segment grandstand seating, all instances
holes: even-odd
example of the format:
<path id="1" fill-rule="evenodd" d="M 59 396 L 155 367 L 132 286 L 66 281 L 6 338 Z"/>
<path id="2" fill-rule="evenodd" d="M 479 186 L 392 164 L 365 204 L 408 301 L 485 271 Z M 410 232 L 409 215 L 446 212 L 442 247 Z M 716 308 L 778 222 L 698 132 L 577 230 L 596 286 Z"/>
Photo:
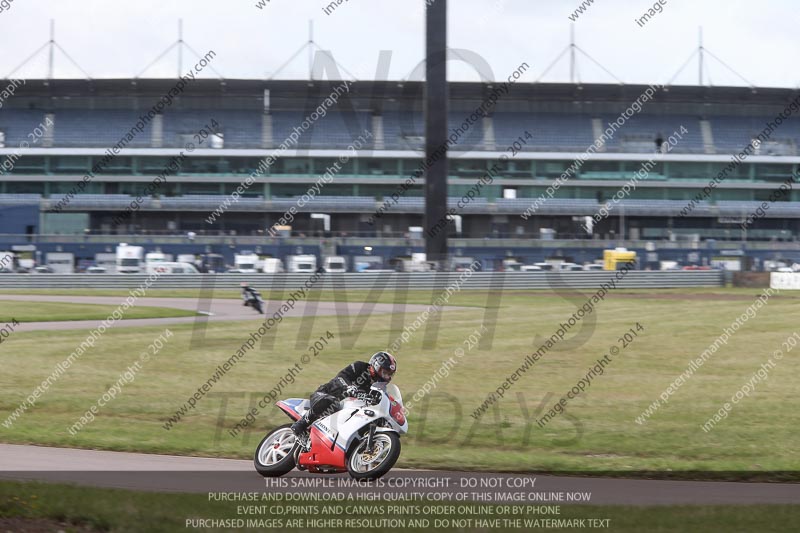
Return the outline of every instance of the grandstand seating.
<path id="1" fill-rule="evenodd" d="M 584 151 L 595 141 L 592 130 L 591 117 L 584 115 L 578 115 L 562 113 L 497 113 L 493 115 L 497 147 L 502 150 L 521 136 L 525 138 L 525 132 L 529 131 L 534 139 L 528 139 L 529 145 L 524 145 L 522 150 L 551 151 Z"/>
<path id="2" fill-rule="evenodd" d="M 323 117 L 317 119 L 306 131 L 299 131 L 306 117 L 302 111 L 275 111 L 273 115 L 273 146 L 278 146 L 291 136 L 295 128 L 298 128 L 299 137 L 296 145 L 302 148 L 331 149 L 339 149 L 348 147 L 364 130 L 371 129 L 370 114 L 362 112 L 356 112 L 346 118 L 342 113 L 330 111 Z M 371 142 L 366 145 L 371 146 Z"/>
<path id="3" fill-rule="evenodd" d="M 5 109 L 0 112 L 0 131 L 4 132 L 5 136 L 5 146 L 17 148 L 23 141 L 30 142 L 29 134 L 45 120 L 45 113 L 39 110 L 11 110 Z"/>
<path id="4" fill-rule="evenodd" d="M 738 152 L 743 149 L 767 127 L 767 123 L 773 121 L 774 117 L 719 117 L 714 119 L 714 143 L 719 150 L 731 153 Z M 775 128 L 770 137 L 770 141 L 760 148 L 759 155 L 797 155 L 796 147 L 800 142 L 800 121 L 791 118 Z"/>
<path id="5" fill-rule="evenodd" d="M 139 114 L 135 111 L 113 110 L 81 110 L 69 109 L 55 111 L 54 138 L 54 145 L 66 147 L 100 147 L 105 148 L 116 144 L 129 133 L 139 120 Z M 147 124 L 142 133 L 136 132 L 135 138 L 126 144 L 130 147 L 149 147 L 151 143 L 151 124 Z"/>
<path id="6" fill-rule="evenodd" d="M 584 151 L 596 140 L 591 119 L 599 119 L 603 127 L 619 117 L 612 114 L 598 115 L 559 113 L 521 113 L 497 112 L 492 117 L 495 141 L 492 145 L 484 142 L 483 121 L 477 121 L 457 142 L 454 150 L 503 150 L 527 131 L 533 136 L 523 147 L 523 151 Z M 169 110 L 163 114 L 162 147 L 182 147 L 200 129 L 215 119 L 224 138 L 224 148 L 262 148 L 263 114 L 248 110 Z M 114 109 L 79 110 L 75 109 L 56 109 L 53 146 L 58 147 L 108 147 L 114 145 L 132 129 L 141 114 L 137 111 Z M 688 131 L 673 149 L 673 153 L 704 153 L 699 117 L 687 115 L 656 115 L 643 113 L 631 117 L 606 144 L 604 151 L 634 153 L 655 151 L 655 139 L 660 136 L 665 140 L 683 125 Z M 301 148 L 326 149 L 344 149 L 364 130 L 372 131 L 372 116 L 367 112 L 356 112 L 346 118 L 341 111 L 330 110 L 299 137 L 298 144 Z M 741 150 L 763 129 L 770 117 L 709 117 L 716 153 L 731 153 Z M 425 144 L 422 113 L 388 111 L 383 114 L 384 149 L 397 150 L 422 150 Z M 17 147 L 45 119 L 44 110 L 0 109 L 0 131 L 4 132 L 6 147 Z M 796 155 L 800 144 L 800 120 L 788 119 L 774 132 L 771 141 L 761 147 L 760 155 Z M 270 147 L 278 147 L 305 118 L 304 111 L 274 111 Z M 127 145 L 133 147 L 152 147 L 152 122 Z M 451 132 L 463 123 L 467 112 L 450 112 L 449 127 Z M 374 137 L 365 144 L 367 150 L 374 147 Z"/>
<path id="7" fill-rule="evenodd" d="M 682 134 L 682 138 L 678 138 L 671 151 L 682 153 L 701 153 L 703 149 L 703 140 L 700 127 L 700 122 L 697 117 L 685 115 L 651 115 L 640 113 L 629 118 L 621 128 L 617 129 L 612 138 L 606 144 L 606 152 L 655 152 L 656 148 L 655 140 L 659 138 L 665 143 L 669 136 L 676 132 L 680 134 L 682 126 L 686 129 L 686 133 Z M 610 123 L 618 119 L 620 115 L 602 115 L 601 119 L 604 129 Z"/>
<path id="8" fill-rule="evenodd" d="M 256 148 L 261 147 L 262 130 L 262 114 L 244 110 L 226 110 L 221 112 L 217 110 L 189 111 L 171 110 L 164 113 L 163 126 L 163 147 L 183 147 L 188 141 L 198 144 L 194 137 L 200 130 L 207 127 L 213 129 L 212 119 L 218 123 L 217 132 L 221 133 L 224 139 L 224 148 Z M 209 147 L 210 141 L 204 140 L 205 146 Z"/>

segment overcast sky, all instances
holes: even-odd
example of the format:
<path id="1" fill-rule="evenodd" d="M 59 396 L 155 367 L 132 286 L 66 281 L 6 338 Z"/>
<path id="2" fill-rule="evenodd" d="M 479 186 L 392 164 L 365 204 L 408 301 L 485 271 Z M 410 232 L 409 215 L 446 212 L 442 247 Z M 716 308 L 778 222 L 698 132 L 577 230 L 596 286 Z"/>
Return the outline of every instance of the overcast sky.
<path id="1" fill-rule="evenodd" d="M 322 10 L 331 0 L 270 0 L 262 10 L 254 6 L 260 0 L 15 0 L 0 15 L 0 73 L 3 77 L 48 40 L 49 19 L 56 19 L 56 41 L 94 78 L 133 77 L 177 40 L 177 20 L 184 19 L 184 39 L 196 52 L 216 51 L 212 66 L 225 78 L 267 78 L 308 40 L 308 20 L 314 19 L 314 40 L 360 79 L 374 79 L 379 50 L 393 51 L 389 79 L 404 79 L 418 65 L 424 54 L 423 0 L 347 0 L 328 16 Z M 634 21 L 655 3 L 648 0 L 596 0 L 574 23 L 577 44 L 625 83 L 663 83 L 669 80 L 697 48 L 698 28 L 703 27 L 705 47 L 758 87 L 797 87 L 800 79 L 796 63 L 800 50 L 797 34 L 796 2 L 789 0 L 667 0 L 663 10 L 641 27 Z M 522 81 L 535 81 L 569 43 L 570 14 L 579 6 L 579 0 L 449 0 L 449 47 L 474 51 L 487 61 L 496 79 L 504 79 L 523 61 L 531 66 Z M 706 82 L 715 85 L 747 85 L 709 56 Z M 582 82 L 614 82 L 612 78 L 579 54 L 579 75 Z M 143 77 L 174 77 L 177 70 L 176 50 L 144 73 Z M 286 79 L 308 78 L 308 56 L 305 52 L 276 77 Z M 42 52 L 31 64 L 15 73 L 14 77 L 39 78 L 46 76 L 47 55 Z M 477 72 L 464 64 L 450 63 L 450 80 L 478 80 Z M 57 50 L 55 77 L 83 77 Z M 570 81 L 567 56 L 542 81 Z M 674 83 L 698 84 L 696 56 Z M 215 76 L 208 69 L 202 77 Z"/>

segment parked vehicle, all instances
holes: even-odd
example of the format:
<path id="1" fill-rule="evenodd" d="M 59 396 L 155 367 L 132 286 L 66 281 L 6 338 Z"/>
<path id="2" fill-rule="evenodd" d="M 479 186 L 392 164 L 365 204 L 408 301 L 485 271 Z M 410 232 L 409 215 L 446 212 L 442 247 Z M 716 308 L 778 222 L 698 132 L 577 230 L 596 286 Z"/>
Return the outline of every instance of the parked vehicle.
<path id="1" fill-rule="evenodd" d="M 194 274 L 199 273 L 197 269 L 192 263 L 176 262 L 152 262 L 150 263 L 146 263 L 146 273 L 149 274 Z"/>
<path id="2" fill-rule="evenodd" d="M 466 271 L 470 269 L 474 262 L 474 257 L 469 257 L 459 256 L 451 258 L 451 266 L 450 270 L 458 272 Z"/>
<path id="3" fill-rule="evenodd" d="M 156 251 L 145 254 L 145 263 L 155 263 L 172 262 L 172 254 L 165 254 L 160 251 Z"/>
<path id="4" fill-rule="evenodd" d="M 281 260 L 277 258 L 266 258 L 263 260 L 262 271 L 265 273 L 277 273 L 284 272 L 283 264 Z"/>
<path id="5" fill-rule="evenodd" d="M 105 267 L 99 266 L 92 266 L 87 268 L 86 273 L 91 274 L 105 274 L 107 273 L 107 269 Z"/>
<path id="6" fill-rule="evenodd" d="M 5 273 L 9 273 L 14 272 L 18 269 L 19 265 L 17 257 L 14 252 L 4 251 L 0 253 L 0 272 Z"/>
<path id="7" fill-rule="evenodd" d="M 74 265 L 75 259 L 74 254 L 61 252 L 52 252 L 46 254 L 46 258 L 45 262 L 47 267 L 48 267 L 55 273 L 65 274 L 66 273 L 74 273 Z"/>
<path id="8" fill-rule="evenodd" d="M 223 256 L 219 254 L 202 254 L 195 264 L 198 266 L 198 270 L 203 273 L 220 273 L 225 272 L 225 261 Z"/>
<path id="9" fill-rule="evenodd" d="M 317 267 L 317 258 L 313 255 L 307 254 L 305 255 L 293 255 L 287 256 L 286 264 L 288 272 L 297 273 L 311 273 L 315 271 Z"/>
<path id="10" fill-rule="evenodd" d="M 234 256 L 234 268 L 228 272 L 243 273 L 257 273 L 259 265 L 259 257 L 255 254 L 248 251 Z"/>
<path id="11" fill-rule="evenodd" d="M 117 266 L 116 258 L 116 254 L 112 253 L 96 253 L 95 256 L 94 264 L 91 268 L 104 268 L 104 273 L 115 274 Z M 88 273 L 88 267 L 87 270 Z"/>
<path id="12" fill-rule="evenodd" d="M 343 273 L 347 272 L 347 266 L 346 259 L 341 256 L 329 256 L 325 257 L 323 265 L 326 272 L 335 273 Z"/>
<path id="13" fill-rule="evenodd" d="M 517 272 L 521 271 L 523 264 L 516 259 L 504 259 L 502 262 L 502 270 L 510 272 Z"/>
<path id="14" fill-rule="evenodd" d="M 125 243 L 121 243 L 117 248 L 117 273 L 124 274 L 130 273 L 137 274 L 142 272 L 144 267 L 144 248 L 137 246 L 130 246 Z"/>
<path id="15" fill-rule="evenodd" d="M 787 261 L 779 260 L 765 260 L 763 263 L 763 270 L 769 272 L 776 271 L 780 271 L 781 268 L 788 268 L 789 266 Z"/>
<path id="16" fill-rule="evenodd" d="M 425 253 L 413 253 L 409 256 L 401 257 L 397 257 L 391 260 L 390 264 L 394 266 L 396 271 L 407 272 L 428 272 L 433 270 L 433 265 L 427 261 L 427 257 Z"/>
<path id="17" fill-rule="evenodd" d="M 619 247 L 612 250 L 610 249 L 604 250 L 604 270 L 611 271 L 619 270 L 627 265 L 631 267 L 635 267 L 637 260 L 637 255 L 635 251 L 630 251 L 623 247 Z"/>
<path id="18" fill-rule="evenodd" d="M 383 265 L 383 258 L 376 256 L 355 256 L 353 259 L 353 270 L 356 272 L 372 272 L 379 271 L 394 272 L 394 270 L 386 269 Z"/>

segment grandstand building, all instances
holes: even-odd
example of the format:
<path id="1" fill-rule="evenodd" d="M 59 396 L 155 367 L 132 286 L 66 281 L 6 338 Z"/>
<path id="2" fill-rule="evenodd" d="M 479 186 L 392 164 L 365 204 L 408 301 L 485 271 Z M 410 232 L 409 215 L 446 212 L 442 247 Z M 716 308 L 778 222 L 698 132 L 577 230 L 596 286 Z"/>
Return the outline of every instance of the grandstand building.
<path id="1" fill-rule="evenodd" d="M 319 238 L 342 245 L 337 253 L 355 253 L 368 245 L 386 257 L 423 250 L 412 228 L 423 225 L 423 116 L 421 83 L 194 79 L 174 98 L 174 80 L 26 80 L 0 107 L 0 250 L 35 240 L 42 248 L 75 249 L 88 256 L 132 235 L 147 235 L 151 244 L 174 245 L 178 254 L 199 243 L 229 255 L 242 246 L 277 256 L 304 249 L 319 254 Z M 651 253 L 649 263 L 670 256 L 687 263 L 703 263 L 723 249 L 743 251 L 762 258 L 800 255 L 795 243 L 800 230 L 800 191 L 777 189 L 794 178 L 799 163 L 800 123 L 793 115 L 800 101 L 796 90 L 719 87 L 547 84 L 514 84 L 506 95 L 486 83 L 451 83 L 450 124 L 451 131 L 449 192 L 452 217 L 443 229 L 451 234 L 455 254 L 483 257 L 489 269 L 511 254 L 532 261 L 557 253 L 581 261 L 599 259 L 602 249 L 619 242 Z M 291 233 L 267 231 L 290 221 Z M 190 232 L 198 236 L 191 244 L 178 237 Z M 755 216 L 763 201 L 770 206 Z"/>

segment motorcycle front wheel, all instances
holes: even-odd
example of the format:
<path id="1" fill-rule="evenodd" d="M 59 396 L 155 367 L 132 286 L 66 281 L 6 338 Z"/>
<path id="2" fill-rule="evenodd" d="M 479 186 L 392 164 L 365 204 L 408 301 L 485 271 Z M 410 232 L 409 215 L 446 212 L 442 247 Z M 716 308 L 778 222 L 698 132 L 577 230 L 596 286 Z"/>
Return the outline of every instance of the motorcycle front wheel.
<path id="1" fill-rule="evenodd" d="M 399 436 L 394 433 L 376 433 L 373 438 L 372 452 L 367 452 L 367 442 L 366 438 L 360 441 L 350 453 L 347 463 L 348 472 L 352 478 L 360 480 L 373 480 L 382 477 L 393 467 L 399 457 L 401 449 Z"/>
<path id="2" fill-rule="evenodd" d="M 262 304 L 260 301 L 256 300 L 253 303 L 253 307 L 261 314 L 263 314 L 264 313 Z"/>
<path id="3" fill-rule="evenodd" d="M 256 449 L 254 460 L 255 467 L 259 474 L 265 477 L 280 477 L 295 468 L 294 448 L 298 445 L 296 437 L 288 423 L 275 429 L 264 437 Z"/>

